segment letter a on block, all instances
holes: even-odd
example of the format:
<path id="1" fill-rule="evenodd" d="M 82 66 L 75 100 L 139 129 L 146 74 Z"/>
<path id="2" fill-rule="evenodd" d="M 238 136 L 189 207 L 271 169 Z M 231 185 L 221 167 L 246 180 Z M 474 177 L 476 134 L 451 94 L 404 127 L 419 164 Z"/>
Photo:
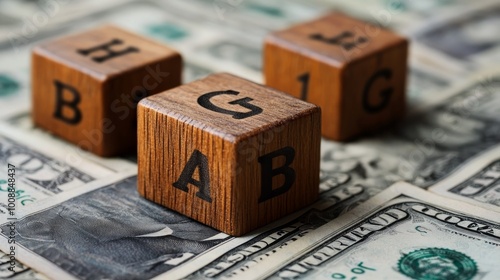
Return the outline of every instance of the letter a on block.
<path id="1" fill-rule="evenodd" d="M 311 204 L 317 199 L 319 179 L 321 111 L 318 107 L 275 90 L 229 74 L 212 74 L 205 78 L 141 100 L 138 106 L 138 191 L 143 197 L 233 236 L 240 236 Z"/>
<path id="2" fill-rule="evenodd" d="M 199 191 L 195 194 L 200 198 L 208 202 L 212 202 L 210 195 L 210 182 L 208 164 L 208 160 L 206 156 L 196 149 L 192 154 L 190 158 L 184 168 L 177 182 L 173 183 L 173 186 L 186 192 L 190 191 L 189 190 L 187 185 L 191 184 L 199 188 Z M 197 168 L 199 171 L 199 180 L 194 180 L 193 175 Z"/>

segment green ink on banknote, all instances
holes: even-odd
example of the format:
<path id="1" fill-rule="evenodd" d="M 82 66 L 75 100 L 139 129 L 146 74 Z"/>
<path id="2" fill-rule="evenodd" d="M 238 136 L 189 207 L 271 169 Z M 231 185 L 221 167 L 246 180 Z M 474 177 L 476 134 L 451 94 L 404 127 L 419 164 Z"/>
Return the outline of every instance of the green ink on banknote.
<path id="1" fill-rule="evenodd" d="M 471 279 L 477 274 L 477 267 L 475 261 L 468 256 L 460 252 L 454 250 L 442 248 L 427 248 L 425 249 L 415 250 L 403 256 L 398 263 L 398 268 L 401 273 L 413 279 L 424 280 L 444 279 L 463 280 Z"/>
<path id="2" fill-rule="evenodd" d="M 16 188 L 15 192 L 14 192 L 16 196 L 16 200 L 23 206 L 36 201 L 36 198 L 27 193 L 25 190 L 20 189 Z M 0 192 L 9 192 L 8 180 L 0 179 Z"/>
<path id="3" fill-rule="evenodd" d="M 0 74 L 0 97 L 6 96 L 15 93 L 19 90 L 20 86 L 18 82 L 6 75 L 4 75 Z"/>
<path id="4" fill-rule="evenodd" d="M 405 3 L 401 2 L 403 1 L 386 0 L 385 6 L 395 11 L 404 11 L 408 9 Z"/>
<path id="5" fill-rule="evenodd" d="M 429 230 L 427 228 L 420 226 L 416 226 L 415 229 L 419 232 L 426 234 L 428 232 L 425 230 Z"/>
<path id="6" fill-rule="evenodd" d="M 374 268 L 368 267 L 363 264 L 363 262 L 359 262 L 357 266 L 351 269 L 350 272 L 356 275 L 360 275 L 370 271 L 376 271 L 376 269 Z M 355 276 L 346 276 L 345 274 L 339 273 L 333 273 L 331 276 L 332 279 L 350 279 L 352 280 L 358 278 Z"/>
<path id="7" fill-rule="evenodd" d="M 252 3 L 252 4 L 247 5 L 248 8 L 252 10 L 275 17 L 284 17 L 284 16 L 281 10 L 277 8 L 260 5 Z"/>
<path id="8" fill-rule="evenodd" d="M 188 34 L 185 30 L 178 26 L 173 24 L 167 23 L 164 23 L 160 24 L 152 25 L 148 27 L 149 31 L 151 34 L 166 40 L 178 40 L 183 38 L 187 36 Z"/>

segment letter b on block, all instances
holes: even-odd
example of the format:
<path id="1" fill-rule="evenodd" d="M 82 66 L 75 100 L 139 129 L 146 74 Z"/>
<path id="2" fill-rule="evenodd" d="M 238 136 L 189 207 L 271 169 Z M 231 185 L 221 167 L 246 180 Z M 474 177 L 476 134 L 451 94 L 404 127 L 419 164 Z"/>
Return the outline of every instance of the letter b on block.
<path id="1" fill-rule="evenodd" d="M 227 74 L 216 74 L 183 86 L 143 99 L 138 106 L 138 191 L 146 198 L 177 211 L 224 232 L 234 235 L 241 235 L 312 203 L 317 198 L 319 179 L 320 111 L 318 107 L 282 93 Z"/>
<path id="2" fill-rule="evenodd" d="M 181 58 L 178 53 L 162 45 L 112 26 L 105 26 L 79 34 L 69 36 L 43 43 L 34 49 L 32 59 L 32 76 L 33 118 L 36 125 L 50 131 L 54 134 L 100 156 L 112 156 L 136 152 L 136 112 L 137 102 L 142 98 L 171 88 L 180 84 Z"/>

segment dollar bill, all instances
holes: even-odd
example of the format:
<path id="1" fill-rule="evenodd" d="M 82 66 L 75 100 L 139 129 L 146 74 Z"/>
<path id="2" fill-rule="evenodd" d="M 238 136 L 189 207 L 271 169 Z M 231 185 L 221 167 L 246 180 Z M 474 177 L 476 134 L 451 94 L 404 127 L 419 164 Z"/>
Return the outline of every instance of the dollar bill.
<path id="1" fill-rule="evenodd" d="M 106 22 L 115 24 L 127 29 L 164 42 L 179 50 L 187 60 L 185 72 L 185 82 L 192 80 L 191 74 L 193 67 L 204 70 L 205 74 L 212 72 L 236 72 L 241 76 L 256 82 L 262 82 L 262 55 L 263 39 L 266 34 L 254 33 L 243 33 L 233 27 L 228 28 L 226 24 L 217 22 L 212 24 L 195 24 L 183 18 L 189 11 L 183 10 L 182 16 L 159 9 L 155 3 L 143 2 L 124 5 L 107 12 L 91 15 L 88 20 L 78 25 L 70 25 L 62 32 L 50 33 L 49 36 L 58 35 L 70 32 L 77 28 L 84 29 Z M 4 89 L 0 96 L 0 100 L 8 110 L 27 111 L 30 105 L 29 92 L 29 48 L 13 56 L 8 51 L 0 55 L 0 59 L 5 62 L 3 73 L 0 69 L 0 84 Z M 425 98 L 420 98 L 423 92 L 429 92 L 439 89 L 450 80 L 441 73 L 437 73 L 422 63 L 411 65 L 409 90 L 411 103 Z M 17 71 L 13 71 L 11 65 L 16 65 Z M 5 112 L 4 115 L 12 115 L 12 112 Z M 8 104 L 16 104 L 16 106 L 8 106 Z M 132 22 L 130 18 L 138 19 Z"/>
<path id="2" fill-rule="evenodd" d="M 414 2 L 416 1 L 394 0 L 377 0 L 373 1 L 367 0 L 341 1 L 337 0 L 324 0 L 323 3 L 329 3 L 341 7 L 347 7 L 353 10 L 365 11 L 372 9 L 386 10 L 396 16 L 408 18 L 416 21 L 435 16 L 440 14 L 445 10 L 450 10 L 465 9 L 473 6 L 470 1 L 462 0 L 439 0 L 437 1 L 429 0 Z"/>
<path id="3" fill-rule="evenodd" d="M 447 57 L 450 61 L 454 61 L 470 68 L 476 68 L 486 65 L 491 65 L 491 62 L 500 59 L 500 40 L 491 29 L 496 26 L 500 20 L 500 4 L 496 1 L 485 1 L 458 13 L 452 12 L 444 13 L 438 18 L 431 20 L 424 26 L 417 28 L 412 32 L 415 39 L 426 48 L 427 55 L 435 57 Z"/>
<path id="4" fill-rule="evenodd" d="M 322 200 L 311 209 L 290 220 L 260 231 L 248 239 L 233 238 L 221 247 L 217 247 L 173 268 L 165 273 L 164 277 L 188 277 L 199 278 L 212 276 L 225 277 L 244 267 L 249 258 L 263 254 L 268 254 L 309 239 L 308 234 L 336 217 L 360 204 L 398 180 L 405 179 L 426 187 L 445 178 L 452 172 L 465 165 L 468 161 L 496 144 L 496 130 L 486 130 L 496 126 L 496 121 L 494 113 L 497 108 L 496 96 L 498 81 L 498 71 L 470 81 L 461 86 L 442 93 L 441 102 L 411 117 L 402 127 L 380 138 L 370 139 L 347 145 L 343 145 L 326 140 L 322 142 L 321 182 Z M 443 116 L 443 122 L 428 121 L 426 115 Z M 436 137 L 435 132 L 444 128 L 449 138 Z M 491 141 L 483 142 L 482 133 L 486 133 Z M 423 159 L 410 155 L 417 152 L 423 154 Z M 465 130 L 474 124 L 473 128 L 483 128 L 485 132 L 475 129 Z M 433 140 L 434 146 L 427 144 L 428 139 Z M 479 145 L 475 150 L 468 148 Z M 438 172 L 429 174 L 428 170 Z M 444 140 L 453 141 L 452 145 Z M 424 146 L 428 150 L 422 151 Z M 245 258 L 241 257 L 241 250 Z"/>
<path id="5" fill-rule="evenodd" d="M 0 52 L 0 109 L 0 120 L 20 112 L 29 110 L 30 102 L 30 85 L 29 78 L 30 74 L 29 61 L 30 56 L 28 51 L 18 53 Z"/>
<path id="6" fill-rule="evenodd" d="M 444 180 L 433 186 L 428 190 L 434 193 L 489 209 L 500 213 L 500 146 L 496 146 L 472 161 L 465 167 L 461 168 Z"/>
<path id="7" fill-rule="evenodd" d="M 376 25 L 392 29 L 410 36 L 410 31 L 422 26 L 428 20 L 441 17 L 442 13 L 461 13 L 482 2 L 489 2 L 486 0 L 481 0 L 473 3 L 465 0 L 440 0 L 436 1 L 432 0 L 418 1 L 392 0 L 356 0 L 352 1 L 330 0 L 315 0 L 319 3 L 334 8 L 358 18 Z"/>
<path id="8" fill-rule="evenodd" d="M 114 8 L 119 5 L 129 2 L 131 0 L 111 0 L 104 3 L 97 0 L 90 0 L 86 1 L 78 0 L 45 0 L 43 1 L 0 1 L 0 11 L 2 19 L 0 22 L 0 49 L 8 49 L 13 51 L 29 42 L 29 41 L 50 29 L 57 28 L 66 24 L 86 17 L 91 14 Z"/>
<path id="9" fill-rule="evenodd" d="M 328 141 L 322 141 L 322 168 L 320 189 L 323 194 L 323 199 L 314 207 L 296 218 L 280 224 L 269 229 L 260 231 L 247 241 L 232 248 L 228 246 L 225 252 L 216 259 L 214 254 L 205 254 L 193 261 L 174 269 L 165 276 L 174 278 L 187 276 L 194 279 L 203 278 L 223 278 L 244 265 L 246 260 L 252 256 L 269 253 L 287 244 L 297 242 L 303 236 L 332 219 L 366 200 L 394 182 L 405 178 L 409 180 L 422 171 L 412 166 L 411 175 L 406 177 L 397 170 L 405 155 L 394 153 L 394 146 L 385 137 L 379 140 L 373 139 L 367 143 L 360 143 L 344 145 Z M 444 101 L 425 110 L 426 114 L 430 112 L 436 112 L 447 113 L 447 108 L 442 104 L 450 104 L 450 96 L 461 95 L 463 99 L 456 98 L 456 104 L 468 97 L 473 96 L 477 88 L 484 88 L 482 77 L 481 79 L 472 81 L 451 93 L 444 93 Z M 395 131 L 392 136 L 392 141 L 401 141 L 401 150 L 410 150 L 409 145 L 414 149 L 419 148 L 400 131 Z M 382 153 L 375 148 L 371 148 L 374 141 L 380 145 L 385 145 L 385 150 L 393 150 Z M 413 140 L 426 139 L 432 135 L 423 133 Z M 441 160 L 437 157 L 428 160 L 428 164 Z M 457 162 L 448 166 L 452 170 L 461 162 Z M 433 181 L 440 178 L 429 178 L 427 184 Z M 446 172 L 442 172 L 441 177 L 447 177 Z M 441 127 L 434 125 L 433 130 Z M 427 124 L 423 120 L 420 124 Z M 487 89 L 491 84 L 486 84 Z M 196 266 L 201 268 L 195 270 Z M 421 117 L 413 117 L 417 119 Z"/>
<path id="10" fill-rule="evenodd" d="M 202 66 L 196 64 L 189 61 L 188 61 L 184 63 L 183 76 L 183 80 L 187 83 L 191 82 L 195 80 L 203 78 L 212 73 L 210 70 Z"/>
<path id="11" fill-rule="evenodd" d="M 484 152 L 498 143 L 499 134 L 498 132 L 499 120 L 495 115 L 500 101 L 497 93 L 500 89 L 500 73 L 496 70 L 479 73 L 475 78 L 442 92 L 438 98 L 439 102 L 435 105 L 422 110 L 412 115 L 396 129 L 372 139 L 363 140 L 358 143 L 378 150 L 388 156 L 394 156 L 399 159 L 395 162 L 397 164 L 396 173 L 404 179 L 416 185 L 426 188 L 445 177 L 468 160 Z"/>
<path id="12" fill-rule="evenodd" d="M 497 213 L 437 196 L 405 183 L 399 183 L 383 192 L 361 206 L 323 226 L 310 234 L 301 242 L 287 247 L 271 256 L 262 255 L 250 260 L 239 271 L 235 271 L 227 278 L 246 279 L 355 279 L 361 278 L 376 279 L 425 279 L 429 277 L 436 279 L 496 279 L 500 270 L 496 262 L 500 257 L 500 253 L 497 249 L 500 244 L 500 219 Z"/>
<path id="13" fill-rule="evenodd" d="M 195 254 L 187 250 L 166 261 L 168 266 L 145 275 L 144 278 L 156 277 L 169 279 L 178 277 L 199 278 L 225 278 L 246 267 L 249 260 L 262 256 L 270 255 L 308 240 L 308 235 L 338 216 L 354 208 L 398 180 L 406 180 L 425 188 L 447 178 L 449 174 L 466 167 L 478 156 L 482 156 L 498 139 L 498 122 L 494 114 L 499 105 L 495 94 L 497 90 L 498 71 L 471 80 L 463 86 L 449 90 L 442 90 L 451 84 L 452 79 L 430 68 L 412 63 L 410 73 L 410 108 L 432 103 L 437 104 L 426 108 L 403 124 L 402 128 L 390 131 L 380 137 L 345 145 L 328 141 L 322 141 L 321 183 L 321 200 L 312 207 L 242 238 L 228 238 Z M 169 44 L 180 50 L 187 60 L 184 81 L 190 81 L 211 72 L 224 71 L 236 72 L 245 78 L 260 82 L 262 39 L 270 29 L 285 27 L 289 24 L 315 16 L 324 10 L 313 7 L 307 15 L 298 13 L 304 4 L 296 5 L 247 0 L 243 1 L 197 1 L 206 3 L 193 5 L 184 2 L 173 5 L 157 1 L 129 4 L 88 16 L 85 20 L 66 25 L 64 30 L 54 28 L 43 34 L 51 36 L 71 31 L 77 28 L 87 28 L 105 22 L 110 22 Z M 26 111 L 14 116 L 9 112 L 8 124 L 30 132 L 33 139 L 42 139 L 44 149 L 66 149 L 67 145 L 34 128 Z M 54 278 L 65 278 L 71 274 L 63 269 L 66 263 L 56 263 L 30 255 L 26 260 L 37 267 L 41 267 L 40 261 L 58 273 Z M 27 72 L 8 74 L 10 78 L 0 82 L 1 88 L 6 88 L 7 96 L 13 97 L 14 80 L 27 79 Z M 214 4 L 222 4 L 226 9 L 224 19 L 205 20 L 218 14 L 212 10 Z M 140 263 L 150 263 L 141 255 Z M 104 163 L 107 169 L 117 165 Z M 104 162 L 94 158 L 93 162 L 100 164 Z M 389 25 L 398 25 L 394 19 Z M 113 263 L 110 269 L 119 269 Z M 73 264 L 76 271 L 80 264 Z M 26 82 L 18 82 L 23 88 Z"/>
<path id="14" fill-rule="evenodd" d="M 409 66 L 407 77 L 408 83 L 406 92 L 408 105 L 409 110 L 415 110 L 421 107 L 435 99 L 434 95 L 438 95 L 453 84 L 457 79 L 452 75 L 438 71 L 433 67 L 419 60 L 414 56 Z"/>
<path id="15" fill-rule="evenodd" d="M 0 176 L 0 193 L 6 194 L 0 198 L 0 214 L 6 214 L 7 202 L 6 204 L 8 184 L 7 171 L 9 165 L 14 165 L 17 188 L 17 200 L 20 206 L 24 206 L 65 191 L 78 187 L 95 180 L 101 178 L 114 174 L 113 170 L 100 166 L 91 162 L 84 162 L 80 161 L 76 164 L 68 160 L 47 153 L 47 151 L 40 151 L 27 143 L 21 142 L 0 134 L 0 165 L 4 172 Z"/>
<path id="16" fill-rule="evenodd" d="M 15 222 L 15 237 L 16 255 L 34 268 L 54 279 L 148 279 L 171 269 L 227 240 L 229 237 L 173 211 L 168 210 L 144 199 L 137 192 L 137 177 L 131 173 L 109 178 L 99 182 L 92 183 L 83 188 L 61 194 L 29 208 L 24 208 Z M 1 240 L 3 250 L 10 251 L 8 240 L 11 235 L 10 221 L 1 226 L 2 235 Z"/>
<path id="17" fill-rule="evenodd" d="M 235 243 L 240 237 L 228 242 L 220 257 L 213 253 L 201 255 L 197 258 L 167 273 L 164 278 L 213 279 L 224 279 L 245 268 L 250 260 L 274 254 L 285 248 L 300 244 L 319 228 L 343 214 L 359 206 L 397 181 L 404 180 L 418 184 L 421 188 L 426 188 L 446 178 L 455 171 L 469 166 L 468 162 L 487 153 L 490 148 L 498 145 L 499 131 L 493 128 L 499 125 L 492 108 L 500 106 L 496 101 L 497 95 L 498 71 L 492 71 L 489 75 L 483 74 L 443 93 L 438 101 L 412 116 L 402 126 L 381 136 L 348 144 L 342 144 L 326 140 L 322 140 L 320 185 L 321 199 L 310 208 L 255 233 L 247 241 Z M 461 131 L 468 123 L 474 123 L 484 131 L 475 129 L 478 138 L 470 138 L 471 133 L 458 134 L 452 133 L 455 129 Z M 447 122 L 428 122 L 427 115 L 435 116 L 444 115 L 446 120 L 453 121 L 452 126 Z M 492 141 L 486 141 L 481 132 L 491 136 Z M 451 129 L 439 134 L 435 132 L 446 128 Z M 474 145 L 484 145 L 474 150 Z"/>
<path id="18" fill-rule="evenodd" d="M 180 3 L 174 3 L 163 1 L 154 1 L 170 10 L 174 10 L 180 13 L 186 14 L 190 17 L 194 17 L 198 20 L 202 19 L 217 25 L 229 27 L 249 35 L 254 35 L 263 36 L 272 30 L 285 28 L 292 24 L 308 20 L 320 15 L 325 12 L 325 6 L 315 4 L 310 1 L 287 1 L 279 0 L 275 1 L 255 0 L 193 0 Z"/>
<path id="19" fill-rule="evenodd" d="M 124 158 L 101 158 L 70 143 L 56 137 L 44 130 L 37 127 L 33 124 L 31 116 L 29 112 L 24 112 L 11 116 L 0 123 L 0 134 L 3 132 L 7 133 L 9 137 L 20 143 L 26 143 L 30 146 L 28 139 L 36 140 L 36 150 L 42 147 L 41 151 L 51 155 L 73 166 L 83 166 L 90 165 L 89 169 L 93 170 L 94 166 L 99 168 L 95 169 L 96 171 L 105 170 L 108 175 L 130 170 L 137 170 L 137 166 L 135 162 Z"/>
<path id="20" fill-rule="evenodd" d="M 26 135 L 0 125 L 0 150 L 0 166 L 3 171 L 0 175 L 0 216 L 8 216 L 10 208 L 8 200 L 9 178 L 7 170 L 12 167 L 15 171 L 15 177 L 16 190 L 15 194 L 16 206 L 19 209 L 41 201 L 62 192 L 79 187 L 96 180 L 117 173 L 112 170 L 87 161 L 73 162 L 64 158 L 60 153 L 56 155 L 47 154 L 47 148 L 42 151 L 21 139 L 30 139 Z M 46 279 L 44 276 L 17 261 L 14 270 L 9 270 L 10 264 L 9 256 L 0 251 L 0 279 Z M 13 138 L 3 135 L 4 132 Z"/>
<path id="21" fill-rule="evenodd" d="M 15 265 L 11 267 L 11 260 L 9 255 L 0 252 L 0 279 L 26 280 L 48 280 L 49 278 L 17 261 L 15 261 Z"/>

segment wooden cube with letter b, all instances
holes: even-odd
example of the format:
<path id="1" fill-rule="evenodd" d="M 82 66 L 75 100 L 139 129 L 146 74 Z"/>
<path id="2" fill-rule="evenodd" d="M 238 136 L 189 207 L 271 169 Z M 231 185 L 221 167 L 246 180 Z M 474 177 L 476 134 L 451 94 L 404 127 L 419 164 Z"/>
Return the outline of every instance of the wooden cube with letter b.
<path id="1" fill-rule="evenodd" d="M 408 44 L 407 40 L 387 30 L 349 17 L 339 13 L 332 13 L 321 18 L 294 26 L 288 29 L 270 34 L 266 39 L 264 60 L 265 84 L 322 107 L 322 132 L 325 137 L 336 140 L 348 140 L 366 132 L 372 132 L 402 117 L 405 110 L 405 93 L 407 66 L 407 54 Z"/>
<path id="2" fill-rule="evenodd" d="M 68 36 L 40 44 L 34 49 L 32 59 L 32 92 L 33 108 L 32 115 L 35 124 L 50 131 L 50 132 L 100 156 L 111 156 L 136 151 L 136 107 L 139 100 L 144 97 L 180 85 L 182 63 L 181 56 L 173 50 L 163 45 L 130 33 L 114 26 L 105 26 L 77 34 Z"/>
<path id="3" fill-rule="evenodd" d="M 279 218 L 311 203 L 317 198 L 319 181 L 320 141 L 320 108 L 280 92 L 228 74 L 215 74 L 202 79 L 144 99 L 138 105 L 138 189 L 140 194 L 146 198 L 229 234 L 238 236 Z"/>

